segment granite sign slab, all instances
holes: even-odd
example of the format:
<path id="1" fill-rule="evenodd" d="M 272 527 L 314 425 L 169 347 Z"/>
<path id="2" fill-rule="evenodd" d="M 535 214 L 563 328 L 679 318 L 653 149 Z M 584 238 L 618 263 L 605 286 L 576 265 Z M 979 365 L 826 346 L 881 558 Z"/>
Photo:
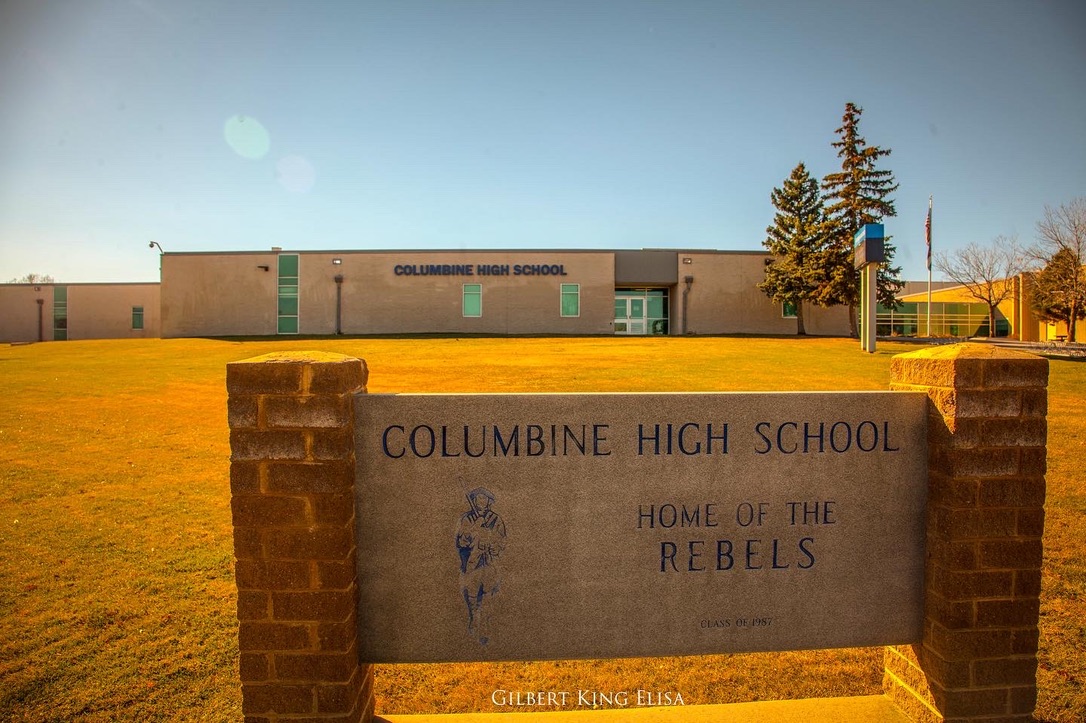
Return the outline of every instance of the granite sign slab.
<path id="1" fill-rule="evenodd" d="M 897 392 L 856 393 L 456 395 L 360 395 L 356 398 L 357 512 L 361 658 L 373 662 L 524 660 L 676 655 L 914 643 L 921 635 L 927 448 L 925 395 Z"/>

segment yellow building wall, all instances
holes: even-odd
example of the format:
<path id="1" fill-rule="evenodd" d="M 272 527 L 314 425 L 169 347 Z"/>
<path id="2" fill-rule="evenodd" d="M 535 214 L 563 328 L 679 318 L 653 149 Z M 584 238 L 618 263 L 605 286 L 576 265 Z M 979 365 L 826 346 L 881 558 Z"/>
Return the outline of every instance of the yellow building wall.
<path id="1" fill-rule="evenodd" d="M 1062 322 L 1049 323 L 1043 320 L 1030 308 L 1030 303 L 1032 280 L 1032 275 L 1028 273 L 1019 275 L 1019 283 L 1022 290 L 1019 311 L 1022 321 L 1023 334 L 1021 338 L 1025 341 L 1055 341 L 1061 337 L 1065 339 L 1069 337 L 1067 324 Z M 1075 325 L 1076 337 L 1076 342 L 1086 342 L 1086 320 L 1078 320 Z"/>
<path id="2" fill-rule="evenodd" d="M 1029 324 L 1023 324 L 1020 299 L 1019 280 L 1015 277 L 1001 282 L 996 288 L 997 292 L 1002 290 L 1002 286 L 1008 284 L 1014 287 L 1009 297 L 997 305 L 997 318 L 1003 317 L 1010 324 L 1010 336 L 1019 336 L 1023 327 Z M 986 303 L 971 294 L 965 286 L 955 286 L 947 288 L 933 290 L 931 294 L 931 304 L 948 303 L 982 304 Z M 899 296 L 902 302 L 927 304 L 928 294 L 923 292 Z M 921 323 L 926 312 L 921 306 Z M 938 314 L 938 307 L 933 307 L 933 314 Z M 937 328 L 933 320 L 933 327 Z"/>
<path id="3" fill-rule="evenodd" d="M 1041 320 L 1030 307 L 1031 295 L 1031 276 L 1028 272 L 1003 282 L 1014 285 L 1012 296 L 997 306 L 998 311 L 1010 324 L 1010 334 L 1022 341 L 1031 342 L 1057 340 L 1060 336 L 1067 338 L 1068 332 L 1066 323 L 1051 323 Z M 932 303 L 984 303 L 971 296 L 964 287 L 959 286 L 932 292 Z M 927 293 L 917 293 L 900 297 L 902 301 L 923 303 L 927 301 Z M 1081 320 L 1076 323 L 1076 340 L 1086 341 L 1086 320 Z"/>

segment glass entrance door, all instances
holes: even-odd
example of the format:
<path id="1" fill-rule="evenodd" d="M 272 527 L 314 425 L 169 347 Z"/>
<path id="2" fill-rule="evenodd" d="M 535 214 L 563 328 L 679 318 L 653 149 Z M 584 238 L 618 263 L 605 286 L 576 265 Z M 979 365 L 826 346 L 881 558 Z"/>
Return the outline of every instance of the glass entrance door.
<path id="1" fill-rule="evenodd" d="M 644 335 L 646 331 L 645 298 L 620 298 L 615 298 L 615 319 L 614 328 L 616 334 L 627 335 Z"/>
<path id="2" fill-rule="evenodd" d="M 615 293 L 615 310 L 614 333 L 618 335 L 668 335 L 668 290 L 663 288 L 632 289 L 628 288 L 618 288 Z"/>

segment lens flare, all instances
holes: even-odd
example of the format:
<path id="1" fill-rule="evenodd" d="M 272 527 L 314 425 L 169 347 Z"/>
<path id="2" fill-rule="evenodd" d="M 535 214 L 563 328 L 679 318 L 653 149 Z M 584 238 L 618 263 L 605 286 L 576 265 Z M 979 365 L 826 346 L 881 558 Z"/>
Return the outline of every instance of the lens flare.
<path id="1" fill-rule="evenodd" d="M 242 115 L 236 115 L 227 119 L 225 123 L 223 133 L 225 141 L 235 153 L 244 158 L 251 160 L 259 160 L 267 154 L 270 148 L 270 136 L 262 124 L 254 118 Z"/>

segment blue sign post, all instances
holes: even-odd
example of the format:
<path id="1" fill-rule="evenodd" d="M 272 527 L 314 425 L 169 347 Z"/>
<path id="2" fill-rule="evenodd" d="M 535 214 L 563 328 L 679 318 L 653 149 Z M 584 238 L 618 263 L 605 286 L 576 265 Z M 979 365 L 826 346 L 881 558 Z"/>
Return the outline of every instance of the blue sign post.
<path id="1" fill-rule="evenodd" d="M 859 229 L 854 237 L 855 267 L 861 270 L 860 317 L 860 337 L 862 350 L 871 353 L 875 352 L 876 342 L 877 291 L 877 273 L 878 265 L 885 261 L 884 237 L 884 228 L 882 224 L 866 224 Z"/>

